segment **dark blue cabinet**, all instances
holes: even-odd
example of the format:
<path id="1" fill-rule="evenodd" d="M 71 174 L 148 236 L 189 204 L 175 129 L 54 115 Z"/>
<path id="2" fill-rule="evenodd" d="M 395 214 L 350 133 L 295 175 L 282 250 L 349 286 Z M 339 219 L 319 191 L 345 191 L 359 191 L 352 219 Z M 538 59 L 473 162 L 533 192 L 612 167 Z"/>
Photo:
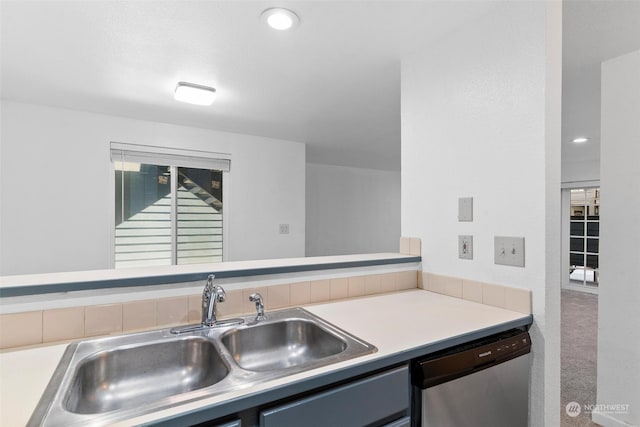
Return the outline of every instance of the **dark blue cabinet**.
<path id="1" fill-rule="evenodd" d="M 398 427 L 408 425 L 408 419 L 410 400 L 409 370 L 407 366 L 403 366 L 345 384 L 296 400 L 291 401 L 275 407 L 261 411 L 260 416 L 260 427 L 294 427 L 361 426 L 387 422 L 389 426 Z"/>

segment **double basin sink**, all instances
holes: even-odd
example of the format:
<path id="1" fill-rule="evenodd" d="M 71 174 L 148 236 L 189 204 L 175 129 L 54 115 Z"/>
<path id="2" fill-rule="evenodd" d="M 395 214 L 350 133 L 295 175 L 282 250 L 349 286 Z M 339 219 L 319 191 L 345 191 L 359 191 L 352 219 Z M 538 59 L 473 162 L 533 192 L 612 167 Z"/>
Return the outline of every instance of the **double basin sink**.
<path id="1" fill-rule="evenodd" d="M 269 312 L 265 320 L 256 321 L 254 316 L 243 317 L 243 324 L 197 329 L 189 333 L 174 335 L 169 329 L 77 342 L 67 348 L 28 425 L 102 425 L 212 396 L 243 389 L 263 382 L 375 352 L 376 348 L 301 308 Z"/>

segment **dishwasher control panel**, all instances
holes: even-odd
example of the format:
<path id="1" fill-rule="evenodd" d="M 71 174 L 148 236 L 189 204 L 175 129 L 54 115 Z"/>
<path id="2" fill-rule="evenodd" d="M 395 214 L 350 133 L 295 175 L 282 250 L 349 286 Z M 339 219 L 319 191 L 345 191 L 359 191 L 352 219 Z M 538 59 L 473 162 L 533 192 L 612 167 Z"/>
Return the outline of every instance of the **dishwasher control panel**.
<path id="1" fill-rule="evenodd" d="M 412 381 L 414 385 L 423 388 L 432 387 L 490 367 L 529 353 L 531 349 L 531 343 L 529 334 L 521 330 L 512 330 L 434 353 L 426 356 L 422 359 L 414 361 L 412 365 Z"/>
<path id="2" fill-rule="evenodd" d="M 477 348 L 474 352 L 476 356 L 476 367 L 492 361 L 497 362 L 502 362 L 521 355 L 529 353 L 531 345 L 528 333 L 524 332 L 522 334 L 512 337 L 500 340 L 494 343 Z"/>

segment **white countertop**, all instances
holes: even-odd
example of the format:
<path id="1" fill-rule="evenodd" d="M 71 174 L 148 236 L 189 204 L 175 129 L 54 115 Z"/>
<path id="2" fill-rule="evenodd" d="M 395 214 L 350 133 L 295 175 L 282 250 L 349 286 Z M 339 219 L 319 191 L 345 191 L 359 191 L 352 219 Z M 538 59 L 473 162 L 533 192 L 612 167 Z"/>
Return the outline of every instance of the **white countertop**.
<path id="1" fill-rule="evenodd" d="M 322 375 L 335 370 L 386 357 L 505 323 L 526 319 L 528 315 L 417 289 L 398 293 L 374 296 L 304 307 L 309 311 L 377 347 L 376 353 L 264 383 L 253 387 L 184 404 L 131 419 L 116 425 L 128 425 L 149 422 L 170 417 L 179 413 L 190 412 L 230 399 L 278 387 L 296 381 Z M 56 345 L 47 347 L 0 353 L 0 425 L 13 426 L 23 425 L 27 422 L 67 345 Z"/>

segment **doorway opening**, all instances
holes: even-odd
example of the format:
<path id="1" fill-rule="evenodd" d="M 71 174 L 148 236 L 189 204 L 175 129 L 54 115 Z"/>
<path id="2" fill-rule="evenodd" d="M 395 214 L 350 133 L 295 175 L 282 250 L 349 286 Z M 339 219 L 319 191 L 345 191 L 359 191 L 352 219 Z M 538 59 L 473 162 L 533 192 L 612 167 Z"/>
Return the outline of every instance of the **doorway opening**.
<path id="1" fill-rule="evenodd" d="M 599 285 L 599 246 L 600 224 L 600 187 L 570 189 L 569 212 L 569 283 L 571 289 L 592 292 L 596 292 Z"/>

